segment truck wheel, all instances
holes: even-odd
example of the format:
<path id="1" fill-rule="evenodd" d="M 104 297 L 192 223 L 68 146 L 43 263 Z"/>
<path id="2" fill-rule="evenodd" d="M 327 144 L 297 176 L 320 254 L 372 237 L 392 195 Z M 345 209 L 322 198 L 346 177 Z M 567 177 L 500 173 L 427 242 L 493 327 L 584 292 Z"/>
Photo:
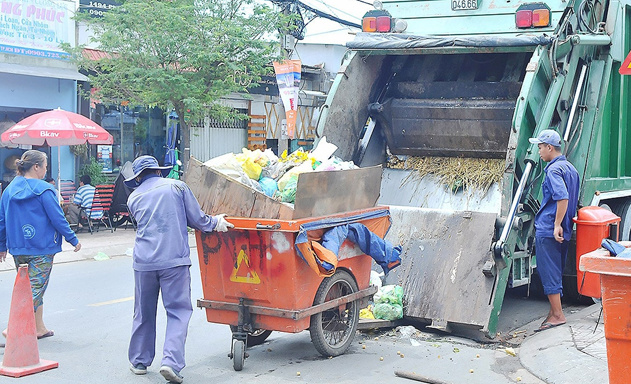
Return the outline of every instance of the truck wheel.
<path id="1" fill-rule="evenodd" d="M 247 344 L 246 342 L 247 347 L 251 347 L 256 346 L 261 344 L 271 335 L 272 331 L 260 329 L 256 329 L 252 332 L 248 333 Z M 230 325 L 230 328 L 233 333 L 237 331 L 237 326 Z"/>
<path id="2" fill-rule="evenodd" d="M 310 323 L 310 333 L 312 342 L 319 353 L 326 357 L 340 355 L 346 352 L 354 338 L 359 320 L 359 302 L 356 300 L 311 316 Z M 357 283 L 347 271 L 339 270 L 332 276 L 324 279 L 317 290 L 314 301 L 314 306 L 358 291 Z"/>
<path id="3" fill-rule="evenodd" d="M 616 213 L 621 219 L 619 226 L 619 241 L 627 241 L 631 240 L 631 199 L 626 199 L 618 206 L 614 213 Z"/>

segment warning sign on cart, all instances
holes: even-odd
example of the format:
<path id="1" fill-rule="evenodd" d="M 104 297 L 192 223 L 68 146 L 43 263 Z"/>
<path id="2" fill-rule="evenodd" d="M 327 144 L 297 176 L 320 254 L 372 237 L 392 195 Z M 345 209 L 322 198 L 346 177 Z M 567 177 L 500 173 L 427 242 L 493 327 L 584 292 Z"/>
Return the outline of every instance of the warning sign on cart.
<path id="1" fill-rule="evenodd" d="M 258 275 L 255 271 L 251 269 L 250 261 L 247 255 L 244 250 L 241 250 L 238 255 L 237 260 L 232 273 L 230 277 L 230 281 L 241 283 L 256 284 L 260 284 L 260 279 Z"/>

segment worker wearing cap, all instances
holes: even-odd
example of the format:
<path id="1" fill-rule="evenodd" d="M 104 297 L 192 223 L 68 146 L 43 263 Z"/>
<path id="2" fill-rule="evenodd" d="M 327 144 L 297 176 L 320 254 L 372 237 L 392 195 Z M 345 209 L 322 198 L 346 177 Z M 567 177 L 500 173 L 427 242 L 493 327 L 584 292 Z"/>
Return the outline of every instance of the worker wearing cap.
<path id="1" fill-rule="evenodd" d="M 155 355 L 157 301 L 160 292 L 167 315 L 166 333 L 160 372 L 168 382 L 181 383 L 183 378 L 179 372 L 185 367 L 185 344 L 189 321 L 192 314 L 190 269 L 191 265 L 187 226 L 207 232 L 214 231 L 224 232 L 233 227 L 222 215 L 212 216 L 205 214 L 188 186 L 182 181 L 166 178 L 172 167 L 161 167 L 153 156 L 144 155 L 137 158 L 132 165 L 134 175 L 124 181 L 127 186 L 135 189 L 129 196 L 128 207 L 137 223 L 137 231 L 133 253 L 133 265 L 135 280 L 134 316 L 129 350 L 130 370 L 136 374 L 145 374 Z"/>
<path id="2" fill-rule="evenodd" d="M 557 132 L 550 129 L 545 129 L 535 138 L 528 139 L 532 143 L 538 145 L 539 153 L 542 160 L 549 163 L 544 169 L 545 177 L 542 183 L 542 192 L 543 196 L 540 208 L 535 217 L 535 249 L 537 260 L 537 269 L 543 284 L 544 292 L 550 301 L 550 311 L 537 332 L 564 324 L 566 320 L 561 306 L 562 284 L 562 276 L 572 231 L 572 219 L 576 213 L 579 191 L 579 176 L 577 171 L 561 152 L 561 138 Z"/>

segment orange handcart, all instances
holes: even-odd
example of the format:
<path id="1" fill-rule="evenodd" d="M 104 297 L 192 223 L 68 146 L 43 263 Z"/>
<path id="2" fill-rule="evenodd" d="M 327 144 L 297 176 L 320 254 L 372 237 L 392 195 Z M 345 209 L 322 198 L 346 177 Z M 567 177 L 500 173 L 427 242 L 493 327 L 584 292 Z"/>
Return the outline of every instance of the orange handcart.
<path id="1" fill-rule="evenodd" d="M 317 351 L 325 356 L 337 356 L 346 352 L 356 332 L 360 308 L 378 288 L 369 285 L 372 259 L 350 241 L 344 241 L 338 254 L 338 264 L 332 276 L 323 277 L 311 268 L 297 252 L 295 245 L 296 238 L 305 225 L 316 224 L 317 229 L 307 232 L 308 239 L 317 238 L 330 227 L 345 223 L 361 223 L 382 239 L 391 224 L 388 209 L 377 207 L 323 217 L 294 220 L 279 220 L 248 218 L 228 218 L 236 227 L 224 233 L 215 232 L 205 233 L 197 231 L 196 237 L 203 291 L 203 299 L 197 300 L 197 306 L 205 309 L 208 322 L 230 325 L 233 331 L 230 356 L 235 370 L 239 371 L 243 368 L 247 347 L 263 343 L 272 331 L 296 333 L 309 329 L 312 341 Z"/>

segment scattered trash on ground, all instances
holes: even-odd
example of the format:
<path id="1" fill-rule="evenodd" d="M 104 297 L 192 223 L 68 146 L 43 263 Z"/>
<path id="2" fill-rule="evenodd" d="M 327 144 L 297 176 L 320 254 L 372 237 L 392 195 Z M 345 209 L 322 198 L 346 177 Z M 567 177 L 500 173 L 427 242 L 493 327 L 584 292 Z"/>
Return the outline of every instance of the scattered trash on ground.
<path id="1" fill-rule="evenodd" d="M 106 254 L 103 252 L 99 252 L 92 258 L 97 261 L 101 261 L 110 259 L 110 257 Z"/>

